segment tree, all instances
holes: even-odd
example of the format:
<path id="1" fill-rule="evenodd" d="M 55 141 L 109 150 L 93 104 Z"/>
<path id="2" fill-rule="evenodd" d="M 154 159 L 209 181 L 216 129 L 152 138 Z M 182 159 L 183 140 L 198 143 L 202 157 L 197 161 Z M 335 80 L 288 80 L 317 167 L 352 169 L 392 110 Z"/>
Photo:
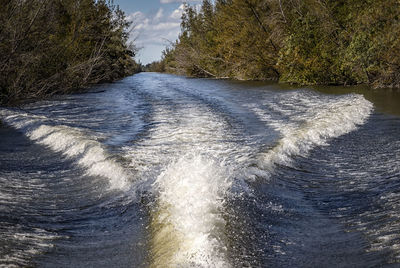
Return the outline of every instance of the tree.
<path id="1" fill-rule="evenodd" d="M 186 5 L 182 17 L 182 31 L 176 43 L 168 54 L 168 60 L 163 59 L 167 71 L 199 77 L 229 77 L 239 79 L 271 79 L 300 84 L 349 84 L 368 83 L 376 87 L 400 87 L 400 40 L 400 2 L 396 0 L 355 0 L 351 1 L 337 0 L 216 0 L 213 5 L 211 1 L 204 0 L 199 12 L 193 7 Z"/>
<path id="2" fill-rule="evenodd" d="M 127 44 L 129 24 L 126 20 L 123 12 L 109 1 L 101 0 L 97 1 L 87 0 L 76 1 L 70 0 L 0 0 L 2 8 L 0 12 L 0 103 L 12 103 L 23 100 L 76 90 L 95 83 L 115 80 L 134 72 L 138 65 L 131 59 L 135 52 L 134 47 Z"/>

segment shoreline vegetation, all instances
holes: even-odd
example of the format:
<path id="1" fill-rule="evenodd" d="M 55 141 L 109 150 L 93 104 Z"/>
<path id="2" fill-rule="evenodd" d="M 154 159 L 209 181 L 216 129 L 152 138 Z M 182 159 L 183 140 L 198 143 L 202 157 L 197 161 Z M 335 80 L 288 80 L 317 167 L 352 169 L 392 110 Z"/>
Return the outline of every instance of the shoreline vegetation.
<path id="1" fill-rule="evenodd" d="M 178 39 L 167 46 L 162 55 L 162 59 L 145 66 L 145 71 L 165 72 L 193 77 L 226 78 L 241 80 L 269 80 L 300 85 L 353 85 L 364 84 L 376 88 L 400 88 L 400 2 L 396 0 L 292 0 L 288 1 L 280 0 L 203 0 L 200 7 L 185 4 L 181 24 L 181 32 Z"/>
<path id="2" fill-rule="evenodd" d="M 399 0 L 305 0 L 203 0 L 201 5 L 191 6 L 185 3 L 181 24 L 181 32 L 177 40 L 164 49 L 161 60 L 144 66 L 134 60 L 137 49 L 134 44 L 128 42 L 130 32 L 133 27 L 126 19 L 124 12 L 110 0 L 0 0 L 0 93 L 0 105 L 16 105 L 58 94 L 78 92 L 96 84 L 115 81 L 143 70 L 176 74 L 194 77 L 243 80 L 265 80 L 298 85 L 367 85 L 374 88 L 400 89 L 400 6 Z"/>
<path id="3" fill-rule="evenodd" d="M 101 0 L 62 0 L 0 0 L 0 105 L 13 105 L 32 100 L 40 99 L 52 95 L 76 92 L 98 83 L 111 82 L 140 71 L 141 65 L 135 62 L 133 58 L 137 50 L 133 43 L 128 43 L 129 33 L 131 29 L 131 23 L 126 20 L 124 12 L 111 1 Z"/>

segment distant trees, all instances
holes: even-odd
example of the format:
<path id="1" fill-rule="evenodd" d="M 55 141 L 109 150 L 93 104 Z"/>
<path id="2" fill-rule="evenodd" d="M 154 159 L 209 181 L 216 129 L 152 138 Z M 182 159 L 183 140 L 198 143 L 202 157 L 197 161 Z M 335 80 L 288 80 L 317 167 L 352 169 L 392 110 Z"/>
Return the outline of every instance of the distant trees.
<path id="1" fill-rule="evenodd" d="M 162 62 L 165 71 L 199 77 L 229 77 L 239 79 L 273 79 L 288 82 L 304 84 L 350 84 L 367 83 L 377 87 L 400 87 L 400 1 L 394 0 L 215 0 L 213 5 L 210 0 L 204 0 L 200 9 L 186 5 L 182 16 L 181 33 L 177 41 L 164 54 Z"/>
<path id="2" fill-rule="evenodd" d="M 144 66 L 143 70 L 146 72 L 166 72 L 165 65 L 164 61 L 160 61 L 162 60 L 158 61 L 155 61 Z"/>
<path id="3" fill-rule="evenodd" d="M 116 80 L 134 72 L 139 67 L 132 58 L 135 54 L 135 48 L 133 44 L 127 44 L 130 24 L 125 19 L 124 13 L 109 1 L 101 0 L 0 0 L 0 103 L 12 103 L 20 100 L 40 97 L 52 94 L 69 92 L 95 83 Z"/>

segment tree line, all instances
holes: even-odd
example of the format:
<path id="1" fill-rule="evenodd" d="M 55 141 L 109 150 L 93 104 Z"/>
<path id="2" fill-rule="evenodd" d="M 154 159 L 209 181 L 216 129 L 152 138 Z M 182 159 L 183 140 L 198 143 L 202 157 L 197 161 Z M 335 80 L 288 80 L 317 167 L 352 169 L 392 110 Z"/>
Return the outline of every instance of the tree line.
<path id="1" fill-rule="evenodd" d="M 218 0 L 204 0 L 200 8 L 193 6 L 185 5 L 181 23 L 181 32 L 178 39 L 163 51 L 162 60 L 147 66 L 149 70 L 161 71 L 197 77 L 207 77 L 245 79 L 269 79 L 306 85 L 321 84 L 346 85 L 361 84 L 369 84 L 375 87 L 400 87 L 400 2 L 395 0 Z"/>
<path id="2" fill-rule="evenodd" d="M 134 44 L 128 44 L 130 24 L 126 19 L 124 13 L 110 1 L 99 0 L 0 0 L 0 104 L 11 104 L 25 100 L 41 98 L 48 95 L 72 92 L 96 83 L 113 81 L 136 72 L 141 67 L 133 60 L 136 50 Z"/>

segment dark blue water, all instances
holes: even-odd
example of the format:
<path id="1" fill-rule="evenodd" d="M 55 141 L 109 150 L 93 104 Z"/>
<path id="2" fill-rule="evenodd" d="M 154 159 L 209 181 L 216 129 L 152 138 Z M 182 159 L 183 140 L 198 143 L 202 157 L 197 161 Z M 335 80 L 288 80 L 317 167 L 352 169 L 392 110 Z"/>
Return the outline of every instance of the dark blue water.
<path id="1" fill-rule="evenodd" d="M 99 86 L 87 93 L 57 97 L 18 108 L 0 108 L 0 223 L 0 266 L 11 267 L 395 267 L 400 266 L 400 137 L 399 94 L 365 91 L 358 89 L 285 89 L 275 84 L 251 83 L 196 79 L 144 72 L 113 84 Z"/>

